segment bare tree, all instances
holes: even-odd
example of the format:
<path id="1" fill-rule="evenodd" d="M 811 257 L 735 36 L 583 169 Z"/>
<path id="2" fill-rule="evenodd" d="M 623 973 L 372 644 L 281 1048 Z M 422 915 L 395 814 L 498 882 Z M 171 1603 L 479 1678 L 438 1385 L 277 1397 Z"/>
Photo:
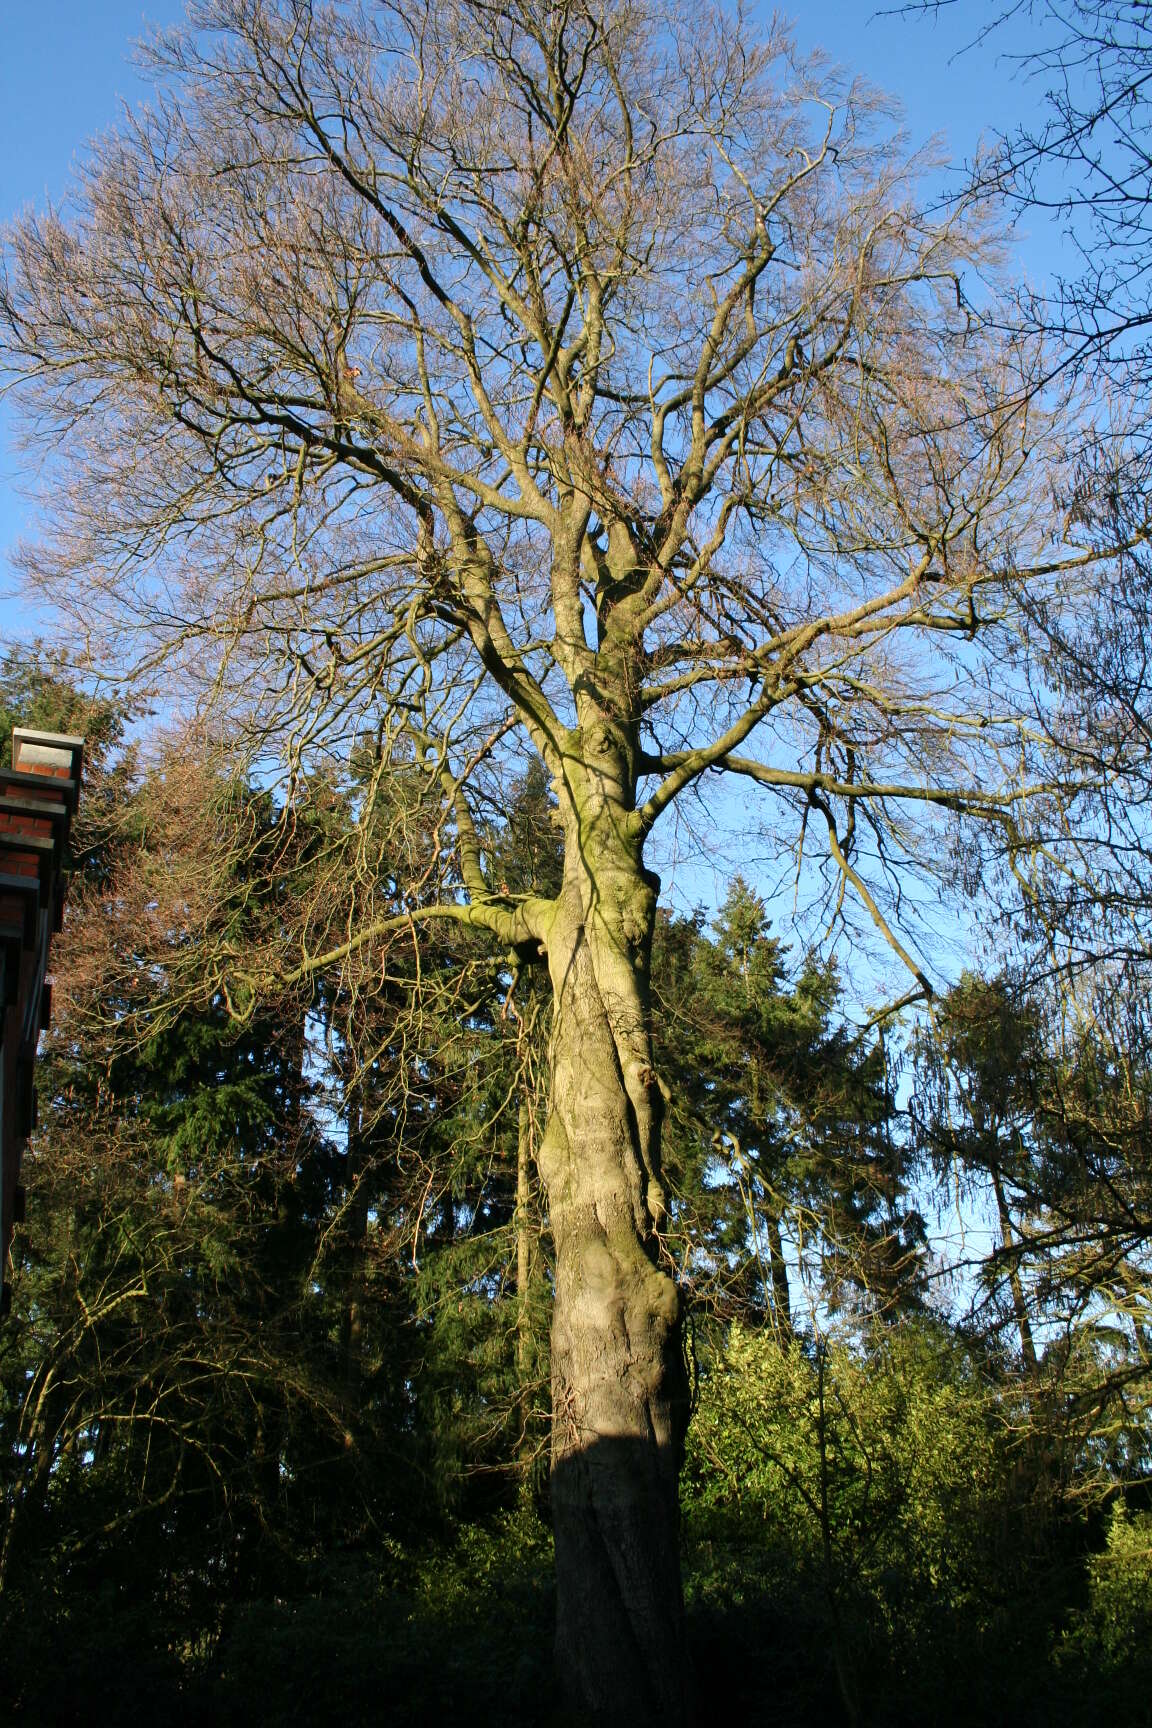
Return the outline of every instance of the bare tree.
<path id="1" fill-rule="evenodd" d="M 1007 43 L 1007 28 L 1027 22 L 1026 47 L 1013 49 L 1023 92 L 1039 93 L 1038 121 L 1009 129 L 974 167 L 978 183 L 1020 209 L 1046 212 L 1060 226 L 1066 243 L 1050 291 L 1032 298 L 1029 316 L 1058 340 L 1052 355 L 1059 364 L 1106 375 L 1128 387 L 1146 385 L 1152 354 L 1148 341 L 1152 323 L 1152 137 L 1152 14 L 1147 6 L 1126 0 L 911 0 L 889 11 L 933 15 L 955 7 L 972 34 L 968 52 L 995 51 Z"/>
<path id="2" fill-rule="evenodd" d="M 1067 983 L 1073 1017 L 1084 989 L 1145 991 L 1151 943 L 1147 917 L 1152 836 L 1149 829 L 1149 562 L 1141 531 L 1148 514 L 1152 296 L 1152 11 L 1127 0 L 909 0 L 890 10 L 908 15 L 935 15 L 950 9 L 969 35 L 966 56 L 1000 52 L 1012 58 L 1037 119 L 1007 131 L 972 165 L 963 196 L 994 194 L 1014 213 L 1042 212 L 1062 229 L 1060 260 L 1046 289 L 1020 296 L 1015 319 L 1046 342 L 1049 371 L 1086 382 L 1090 406 L 1073 433 L 1079 454 L 1056 503 L 1081 539 L 1123 550 L 1092 574 L 1091 590 L 1079 606 L 1041 596 L 1026 606 L 1034 724 L 1049 740 L 1049 768 L 1064 784 L 1043 866 L 1032 875 L 1026 941 L 1043 972 L 1056 965 Z"/>
<path id="3" fill-rule="evenodd" d="M 426 0 L 415 5 L 206 0 L 148 50 L 171 94 L 97 147 L 68 213 L 28 217 L 11 234 L 0 304 L 6 350 L 52 460 L 49 540 L 28 558 L 33 577 L 79 618 L 101 663 L 201 695 L 236 742 L 299 780 L 371 738 L 375 766 L 361 784 L 361 853 L 342 900 L 331 892 L 277 963 L 290 982 L 345 964 L 366 989 L 379 947 L 415 919 L 454 918 L 549 966 L 553 996 L 549 1117 L 537 1154 L 555 1246 L 552 1469 L 561 1672 L 597 1722 L 688 1719 L 675 1497 L 689 1402 L 681 1339 L 682 1299 L 663 1248 L 660 1130 L 666 1090 L 652 1063 L 649 957 L 659 885 L 644 852 L 659 817 L 708 774 L 725 770 L 764 792 L 774 832 L 825 861 L 835 916 L 860 903 L 927 988 L 926 973 L 889 911 L 903 861 L 932 854 L 938 817 L 990 817 L 1009 851 L 1023 844 L 1036 787 L 1007 655 L 1020 594 L 1053 586 L 1104 553 L 1058 543 L 1045 474 L 1054 439 L 1030 388 L 1044 360 L 972 308 L 995 305 L 995 246 L 974 206 L 928 221 L 877 100 L 794 58 L 785 35 L 705 7 L 634 0 Z M 559 893 L 514 893 L 491 872 L 485 825 L 516 740 L 547 766 L 565 853 Z M 372 813 L 395 766 L 420 767 L 440 803 L 397 904 L 372 889 Z M 229 995 L 240 1012 L 264 964 L 223 949 Z"/>

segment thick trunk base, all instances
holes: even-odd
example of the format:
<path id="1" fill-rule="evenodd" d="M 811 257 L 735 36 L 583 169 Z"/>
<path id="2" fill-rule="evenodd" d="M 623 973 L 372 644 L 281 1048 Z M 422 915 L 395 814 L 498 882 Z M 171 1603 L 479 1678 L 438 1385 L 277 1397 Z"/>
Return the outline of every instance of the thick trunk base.
<path id="1" fill-rule="evenodd" d="M 553 1463 L 552 1500 L 557 1572 L 557 1666 L 561 1687 L 570 1709 L 586 1722 L 610 1728 L 643 1728 L 654 1723 L 680 1728 L 689 1721 L 688 1680 L 679 1566 L 675 1476 L 652 1443 L 626 1438 L 601 1438 Z"/>
<path id="2" fill-rule="evenodd" d="M 681 1342 L 682 1302 L 675 1281 L 660 1264 L 649 1196 L 658 1191 L 659 1097 L 630 1001 L 628 968 L 620 968 L 621 943 L 599 953 L 574 909 L 570 941 L 549 943 L 555 993 L 551 1113 L 539 1154 L 556 1251 L 553 1362 L 552 1496 L 558 1591 L 557 1666 L 570 1717 L 591 1724 L 683 1728 L 690 1718 L 678 1545 L 677 1485 L 688 1412 L 688 1387 Z"/>

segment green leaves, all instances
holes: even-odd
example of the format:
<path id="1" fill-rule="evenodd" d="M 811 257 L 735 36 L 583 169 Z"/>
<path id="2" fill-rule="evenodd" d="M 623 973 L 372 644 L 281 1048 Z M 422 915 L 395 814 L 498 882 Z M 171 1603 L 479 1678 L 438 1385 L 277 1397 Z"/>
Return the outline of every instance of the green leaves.
<path id="1" fill-rule="evenodd" d="M 1122 1682 L 1125 1694 L 1137 1707 L 1146 1707 L 1148 1683 L 1152 1677 L 1152 1512 L 1130 1512 L 1123 1499 L 1117 1499 L 1111 1508 L 1104 1549 L 1091 1556 L 1088 1565 L 1089 1601 L 1074 1617 L 1061 1646 L 1061 1659 L 1067 1666 L 1079 1666 Z"/>

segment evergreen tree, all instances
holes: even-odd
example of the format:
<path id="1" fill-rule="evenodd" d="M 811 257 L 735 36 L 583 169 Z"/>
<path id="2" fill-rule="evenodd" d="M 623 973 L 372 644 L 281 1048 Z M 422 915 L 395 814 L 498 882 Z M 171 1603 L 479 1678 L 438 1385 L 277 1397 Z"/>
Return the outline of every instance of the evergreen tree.
<path id="1" fill-rule="evenodd" d="M 701 920 L 665 920 L 659 927 L 653 972 L 660 1001 L 661 1060 L 674 1078 L 670 1154 L 681 1203 L 680 1225 L 690 1273 L 725 1311 L 770 1317 L 780 1333 L 789 1333 L 802 1292 L 810 1305 L 863 1301 L 880 1306 L 915 1300 L 921 1269 L 922 1222 L 908 1195 L 900 1146 L 893 1132 L 894 1107 L 880 1045 L 863 1046 L 839 1016 L 841 990 L 835 966 L 808 955 L 790 980 L 781 943 L 771 935 L 764 903 L 740 877 L 735 877 L 708 935 Z"/>

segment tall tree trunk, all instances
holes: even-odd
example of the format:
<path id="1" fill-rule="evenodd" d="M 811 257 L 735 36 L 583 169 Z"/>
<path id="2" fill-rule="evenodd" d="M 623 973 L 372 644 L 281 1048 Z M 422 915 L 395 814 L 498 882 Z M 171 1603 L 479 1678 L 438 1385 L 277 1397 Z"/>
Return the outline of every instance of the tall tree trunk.
<path id="1" fill-rule="evenodd" d="M 359 1087 L 350 1088 L 347 1102 L 346 1199 L 348 1270 L 342 1333 L 342 1347 L 345 1385 L 355 1414 L 360 1414 L 363 1347 L 365 1280 L 365 1259 L 368 1218 L 368 1187 L 365 1177 L 365 1162 L 361 1120 L 361 1100 Z"/>
<path id="2" fill-rule="evenodd" d="M 579 849 L 570 844 L 565 886 L 554 908 L 547 944 L 554 994 L 550 1113 L 537 1160 L 547 1194 L 556 1258 L 552 1353 L 552 1496 L 558 1591 L 557 1655 L 561 1681 L 573 1710 L 598 1725 L 659 1723 L 679 1728 L 689 1717 L 679 1561 L 677 1484 L 688 1411 L 688 1387 L 682 1352 L 680 1291 L 659 1264 L 656 1231 L 664 1207 L 659 1181 L 659 1134 L 662 1099 L 652 1067 L 648 976 L 657 884 L 640 862 L 639 847 L 596 853 L 584 828 Z"/>
<path id="3" fill-rule="evenodd" d="M 516 1361 L 520 1432 L 518 1446 L 522 1475 L 522 1487 L 527 1488 L 532 1440 L 529 1429 L 531 1400 L 529 1380 L 532 1360 L 530 1297 L 532 1243 L 532 1223 L 530 1213 L 531 1179 L 531 1106 L 527 1097 L 522 1097 L 519 1105 L 515 1226 L 517 1251 L 516 1268 Z"/>
<path id="4" fill-rule="evenodd" d="M 1038 1377 L 1038 1362 L 1020 1270 L 1019 1259 L 1015 1251 L 1015 1238 L 1009 1209 L 999 1169 L 994 1164 L 991 1168 L 992 1183 L 997 1204 L 1003 1247 L 1008 1258 L 1009 1283 L 1025 1371 L 1030 1380 Z"/>
<path id="5" fill-rule="evenodd" d="M 778 1214 L 770 1208 L 767 1212 L 766 1225 L 769 1249 L 772 1289 L 773 1317 L 778 1335 L 785 1341 L 793 1336 L 790 1306 L 790 1288 Z"/>

